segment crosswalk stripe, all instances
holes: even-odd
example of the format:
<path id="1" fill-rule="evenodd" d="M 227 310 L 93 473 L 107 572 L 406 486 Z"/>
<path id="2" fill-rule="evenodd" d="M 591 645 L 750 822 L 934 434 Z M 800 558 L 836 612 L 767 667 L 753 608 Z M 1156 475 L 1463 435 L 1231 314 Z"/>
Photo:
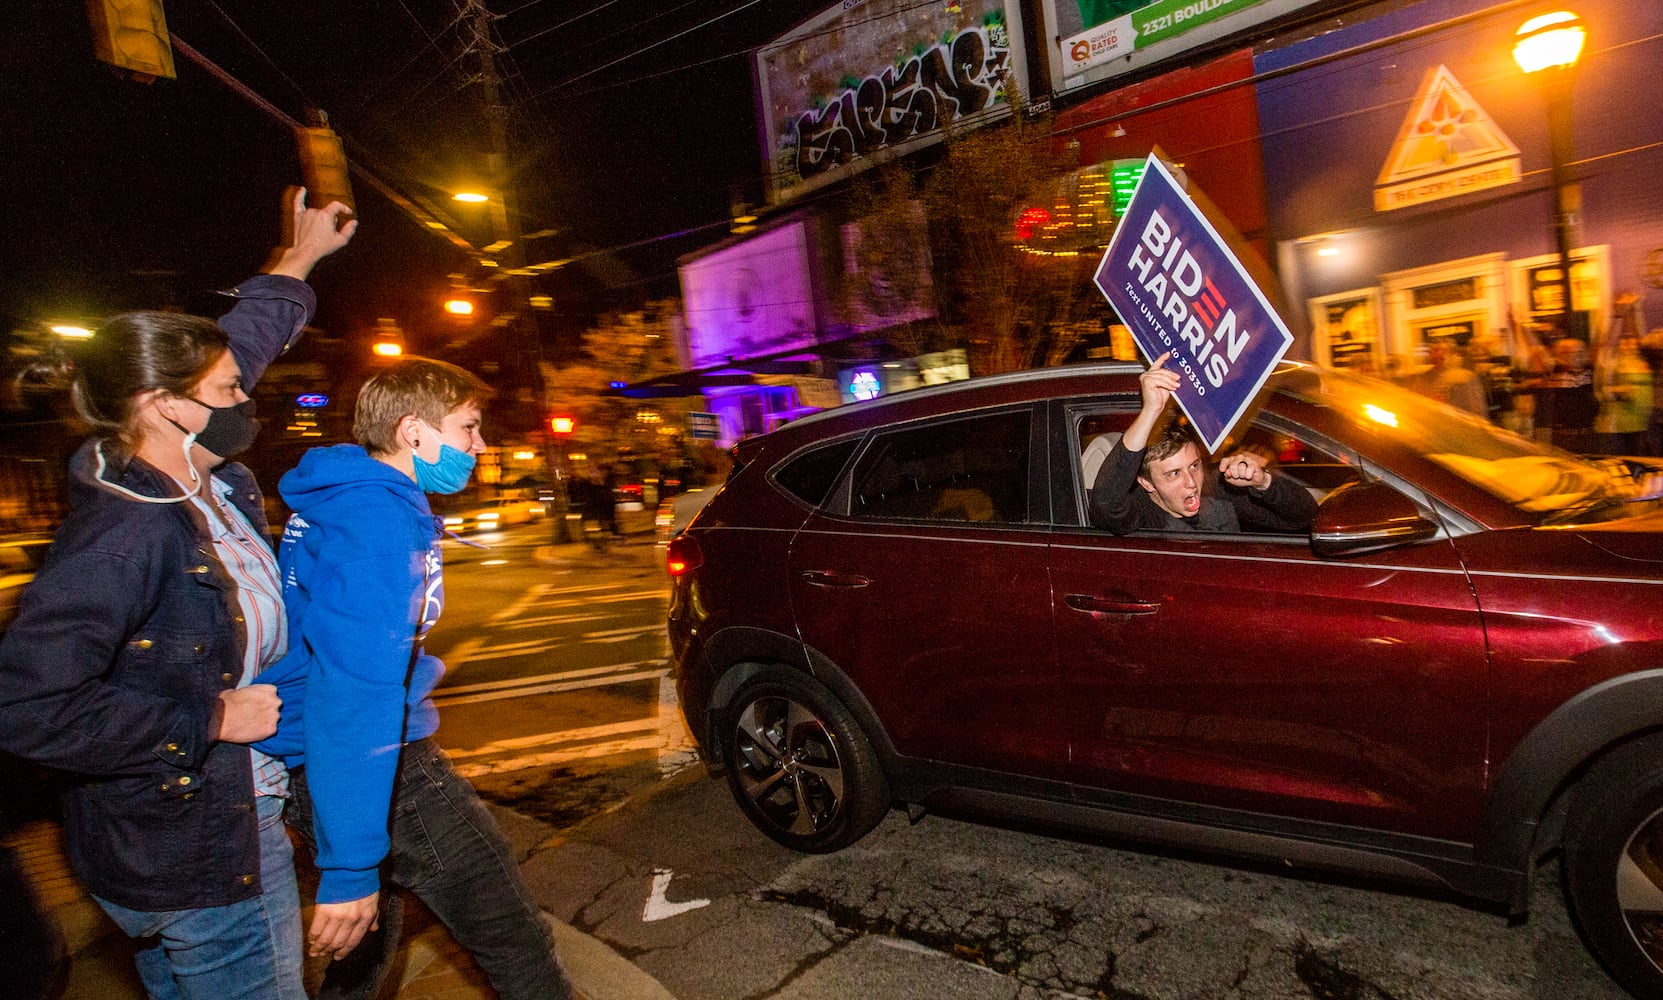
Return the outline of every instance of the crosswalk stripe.
<path id="1" fill-rule="evenodd" d="M 434 697 L 433 702 L 438 707 L 442 707 L 533 695 L 554 693 L 620 684 L 663 677 L 669 674 L 667 668 L 624 674 L 610 674 L 605 676 L 514 688 L 505 690 L 481 692 L 476 694 L 451 697 Z"/>
<path id="2" fill-rule="evenodd" d="M 433 696 L 437 699 L 486 691 L 493 691 L 546 684 L 550 682 L 619 673 L 626 673 L 647 668 L 667 667 L 668 660 L 661 658 L 655 658 L 537 675 L 463 685 L 453 685 L 438 689 Z"/>

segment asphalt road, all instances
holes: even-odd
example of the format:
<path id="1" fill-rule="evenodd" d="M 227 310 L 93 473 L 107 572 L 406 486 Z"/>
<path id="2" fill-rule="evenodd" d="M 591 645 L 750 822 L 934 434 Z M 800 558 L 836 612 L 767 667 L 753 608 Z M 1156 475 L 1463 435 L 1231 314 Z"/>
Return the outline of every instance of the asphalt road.
<path id="1" fill-rule="evenodd" d="M 1008 829 L 934 814 L 913 825 L 898 811 L 858 844 L 834 855 L 804 856 L 785 851 L 749 827 L 722 782 L 706 775 L 685 735 L 665 660 L 663 581 L 650 545 L 631 546 L 599 558 L 574 549 L 548 550 L 534 529 L 513 529 L 488 552 L 447 552 L 447 609 L 432 644 L 451 666 L 441 697 L 441 740 L 489 800 L 509 810 L 537 898 L 552 914 L 611 945 L 683 1000 L 869 998 L 1108 998 L 1118 1000 L 1618 1000 L 1624 996 L 1593 963 L 1567 922 L 1552 868 L 1540 874 L 1532 918 L 1515 926 L 1498 913 L 1389 886 L 1347 883 L 1279 869 L 1245 867 L 1040 830 Z"/>
<path id="2" fill-rule="evenodd" d="M 446 542 L 446 609 L 427 646 L 447 663 L 447 674 L 435 697 L 442 718 L 438 736 L 457 766 L 489 800 L 559 829 L 622 803 L 636 789 L 651 786 L 696 760 L 673 695 L 664 625 L 668 592 L 658 553 L 644 534 L 597 554 L 580 546 L 549 547 L 547 524 L 539 523 L 469 538 L 490 546 L 489 551 Z"/>
<path id="3" fill-rule="evenodd" d="M 683 1000 L 894 998 L 1215 1000 L 1620 1000 L 1624 995 L 1585 954 L 1557 900 L 1552 870 L 1542 873 L 1533 918 L 1517 927 L 1495 913 L 1378 886 L 1344 884 L 1135 850 L 1038 831 L 1005 829 L 934 815 L 911 825 L 899 810 L 855 846 L 828 856 L 802 856 L 783 850 L 748 828 L 722 782 L 690 770 L 571 832 L 525 866 L 545 906 L 559 918 L 611 944 Z"/>

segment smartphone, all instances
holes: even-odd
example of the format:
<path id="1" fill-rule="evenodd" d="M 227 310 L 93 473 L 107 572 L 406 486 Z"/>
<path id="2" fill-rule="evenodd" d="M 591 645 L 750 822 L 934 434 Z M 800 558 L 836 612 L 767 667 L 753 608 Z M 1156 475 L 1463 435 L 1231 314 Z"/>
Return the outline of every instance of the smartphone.
<path id="1" fill-rule="evenodd" d="M 343 225 L 355 216 L 355 203 L 348 173 L 348 166 L 339 136 L 327 127 L 303 127 L 295 129 L 304 185 L 307 190 L 306 200 L 308 208 L 322 208 L 334 201 L 342 202 L 350 210 L 337 218 L 337 225 Z"/>

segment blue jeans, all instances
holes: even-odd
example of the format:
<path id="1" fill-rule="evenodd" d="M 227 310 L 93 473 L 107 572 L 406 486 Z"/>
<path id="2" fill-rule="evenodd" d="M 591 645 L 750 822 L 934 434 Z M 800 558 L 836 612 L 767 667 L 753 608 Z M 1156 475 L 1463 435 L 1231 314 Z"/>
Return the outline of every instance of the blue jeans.
<path id="1" fill-rule="evenodd" d="M 391 849 L 381 866 L 380 929 L 367 935 L 347 958 L 328 964 L 318 1000 L 376 998 L 397 954 L 403 904 L 394 886 L 410 889 L 470 952 L 502 1000 L 572 1000 L 572 987 L 555 953 L 552 934 L 524 882 L 510 848 L 469 781 L 455 774 L 447 758 L 430 738 L 407 743 L 402 749 L 391 804 Z M 303 766 L 290 770 L 291 824 L 315 854 L 311 800 Z"/>
<path id="2" fill-rule="evenodd" d="M 222 1000 L 232 996 L 247 1000 L 306 1000 L 302 976 L 302 941 L 299 896 L 294 874 L 292 848 L 282 819 L 284 799 L 261 795 L 256 799 L 259 821 L 262 896 L 223 906 L 156 912 L 132 910 L 94 896 L 119 927 L 137 942 L 135 961 L 142 983 L 152 1000 Z"/>

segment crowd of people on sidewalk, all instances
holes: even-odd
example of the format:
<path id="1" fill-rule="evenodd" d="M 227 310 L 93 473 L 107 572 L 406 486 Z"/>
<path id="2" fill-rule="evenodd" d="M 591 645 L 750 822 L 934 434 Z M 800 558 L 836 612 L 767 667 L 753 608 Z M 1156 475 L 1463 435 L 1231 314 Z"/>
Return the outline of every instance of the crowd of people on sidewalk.
<path id="1" fill-rule="evenodd" d="M 1617 313 L 1608 329 L 1591 343 L 1573 336 L 1528 337 L 1515 356 L 1504 355 L 1496 338 L 1475 338 L 1463 343 L 1451 338 L 1432 338 L 1425 344 L 1425 364 L 1388 371 L 1385 376 L 1415 391 L 1541 441 L 1576 453 L 1652 457 L 1663 456 L 1663 396 L 1656 387 L 1663 370 L 1663 327 L 1645 334 L 1637 296 L 1620 297 Z"/>
<path id="2" fill-rule="evenodd" d="M 350 243 L 358 224 L 341 202 L 310 208 L 297 188 L 285 203 L 286 238 L 265 271 L 226 293 L 236 304 L 218 321 L 170 312 L 128 312 L 105 321 L 75 360 L 39 375 L 62 382 L 92 434 L 70 461 L 70 511 L 0 643 L 0 752 L 61 774 L 64 848 L 71 870 L 110 919 L 132 939 L 138 977 L 153 1000 L 305 1000 L 304 956 L 329 958 L 319 997 L 377 997 L 398 947 L 402 889 L 415 893 L 473 956 L 500 997 L 565 1000 L 576 995 L 506 840 L 472 788 L 432 740 L 439 718 L 430 696 L 445 668 L 422 644 L 444 608 L 442 526 L 427 497 L 463 490 L 485 445 L 480 428 L 490 389 L 471 373 L 439 361 L 408 357 L 383 368 L 358 392 L 351 443 L 313 449 L 279 483 L 292 514 L 274 553 L 258 484 L 236 457 L 254 446 L 260 426 L 247 390 L 304 332 L 316 303 L 307 279 L 315 266 Z M 11 996 L 48 996 L 61 946 L 28 898 L 15 864 L 0 856 L 0 884 L 9 897 L 0 937 Z M 292 846 L 302 843 L 321 874 L 311 924 L 304 928 Z"/>

